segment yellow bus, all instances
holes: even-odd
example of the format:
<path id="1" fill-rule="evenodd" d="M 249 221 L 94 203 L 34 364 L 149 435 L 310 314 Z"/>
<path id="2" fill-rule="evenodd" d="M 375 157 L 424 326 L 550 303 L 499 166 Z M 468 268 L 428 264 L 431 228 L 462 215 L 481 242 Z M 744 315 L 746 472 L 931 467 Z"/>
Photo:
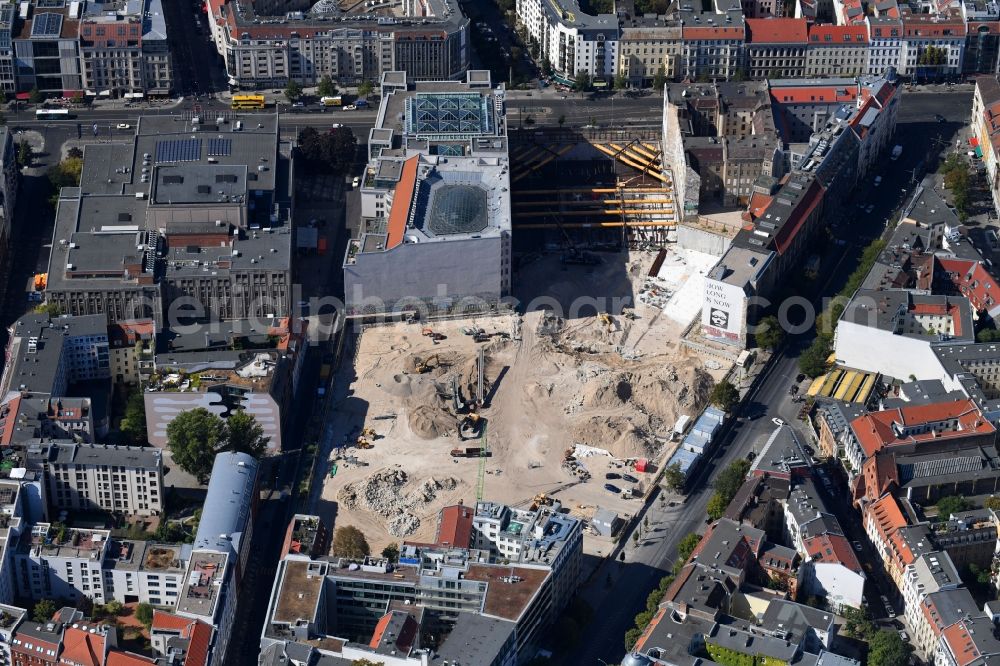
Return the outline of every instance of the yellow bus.
<path id="1" fill-rule="evenodd" d="M 264 95 L 254 94 L 246 94 L 244 95 L 234 95 L 232 100 L 231 107 L 234 110 L 257 109 L 263 109 L 265 106 L 265 99 Z"/>

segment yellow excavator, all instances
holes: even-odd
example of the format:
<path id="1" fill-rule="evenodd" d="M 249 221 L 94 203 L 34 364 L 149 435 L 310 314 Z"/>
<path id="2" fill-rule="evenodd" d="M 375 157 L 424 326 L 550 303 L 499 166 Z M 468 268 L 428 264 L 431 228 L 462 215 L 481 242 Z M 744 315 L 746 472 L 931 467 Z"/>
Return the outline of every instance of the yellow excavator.
<path id="1" fill-rule="evenodd" d="M 549 497 L 544 493 L 539 493 L 533 498 L 532 503 L 530 510 L 534 511 L 543 506 L 548 506 L 553 503 L 553 499 Z"/>
<path id="2" fill-rule="evenodd" d="M 426 360 L 422 360 L 418 358 L 414 358 L 414 371 L 421 374 L 429 371 L 437 367 L 437 363 L 439 362 L 439 358 L 437 354 L 434 354 Z"/>
<path id="3" fill-rule="evenodd" d="M 372 441 L 378 438 L 378 436 L 376 432 L 373 428 L 369 427 L 364 427 L 361 432 L 361 436 L 365 438 L 371 438 Z"/>
<path id="4" fill-rule="evenodd" d="M 607 327 L 609 331 L 613 330 L 614 324 L 612 317 L 607 313 L 602 312 L 597 315 L 600 322 L 602 323 Z"/>
<path id="5" fill-rule="evenodd" d="M 368 439 L 363 436 L 358 436 L 356 443 L 356 448 L 364 450 L 373 448 L 372 444 L 368 440 Z"/>

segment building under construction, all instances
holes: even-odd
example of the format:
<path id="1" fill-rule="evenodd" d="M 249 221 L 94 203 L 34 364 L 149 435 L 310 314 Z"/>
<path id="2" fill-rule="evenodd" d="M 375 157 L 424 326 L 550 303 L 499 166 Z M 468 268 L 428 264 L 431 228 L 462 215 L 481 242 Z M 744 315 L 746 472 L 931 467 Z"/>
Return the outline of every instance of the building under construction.
<path id="1" fill-rule="evenodd" d="M 659 136 L 649 131 L 550 131 L 515 131 L 511 136 L 511 181 L 513 192 L 512 220 L 518 248 L 537 247 L 539 243 L 549 249 L 563 248 L 569 251 L 568 260 L 587 262 L 581 250 L 662 245 L 678 221 L 671 175 L 662 163 Z"/>

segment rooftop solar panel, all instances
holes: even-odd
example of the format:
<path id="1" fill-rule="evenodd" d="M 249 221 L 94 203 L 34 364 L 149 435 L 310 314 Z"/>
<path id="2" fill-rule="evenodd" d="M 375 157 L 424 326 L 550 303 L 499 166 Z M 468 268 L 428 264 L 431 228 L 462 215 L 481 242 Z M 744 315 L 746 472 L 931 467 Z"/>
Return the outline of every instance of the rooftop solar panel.
<path id="1" fill-rule="evenodd" d="M 63 15 L 49 12 L 45 13 L 36 14 L 32 22 L 31 37 L 57 37 L 60 35 Z"/>
<path id="2" fill-rule="evenodd" d="M 232 139 L 227 139 L 216 138 L 212 139 L 208 139 L 208 156 L 227 156 L 231 155 L 232 149 Z"/>
<path id="3" fill-rule="evenodd" d="M 202 139 L 182 139 L 180 140 L 170 140 L 158 141 L 156 144 L 156 162 L 183 162 L 198 161 L 201 155 Z"/>

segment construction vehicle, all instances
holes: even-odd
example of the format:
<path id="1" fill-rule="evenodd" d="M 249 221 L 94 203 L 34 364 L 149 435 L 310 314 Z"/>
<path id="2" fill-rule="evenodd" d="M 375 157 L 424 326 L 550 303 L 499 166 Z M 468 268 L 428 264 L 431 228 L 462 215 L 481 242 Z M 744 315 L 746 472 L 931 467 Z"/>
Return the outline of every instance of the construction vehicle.
<path id="1" fill-rule="evenodd" d="M 428 372 L 436 367 L 440 357 L 436 354 L 430 357 L 425 361 L 417 357 L 414 358 L 414 371 L 420 374 Z"/>
<path id="2" fill-rule="evenodd" d="M 369 427 L 366 427 L 361 430 L 361 436 L 367 438 L 371 438 L 371 440 L 375 440 L 379 438 L 379 436 L 373 428 Z"/>
<path id="3" fill-rule="evenodd" d="M 359 436 L 356 441 L 356 448 L 364 450 L 373 448 L 372 444 L 363 436 Z"/>
<path id="4" fill-rule="evenodd" d="M 543 506 L 548 506 L 552 505 L 554 500 L 546 495 L 545 493 L 539 493 L 533 498 L 530 510 L 534 511 Z"/>
<path id="5" fill-rule="evenodd" d="M 482 458 L 492 457 L 492 452 L 479 446 L 467 447 L 463 449 L 455 449 L 451 450 L 451 457 Z"/>
<path id="6" fill-rule="evenodd" d="M 478 437 L 482 422 L 482 417 L 474 411 L 465 416 L 460 423 L 459 430 L 460 438 L 473 438 Z"/>
<path id="7" fill-rule="evenodd" d="M 622 316 L 630 320 L 635 320 L 636 316 L 635 312 L 633 308 L 622 308 Z"/>
<path id="8" fill-rule="evenodd" d="M 477 343 L 490 341 L 491 335 L 484 332 L 478 332 L 473 335 L 473 341 Z"/>

